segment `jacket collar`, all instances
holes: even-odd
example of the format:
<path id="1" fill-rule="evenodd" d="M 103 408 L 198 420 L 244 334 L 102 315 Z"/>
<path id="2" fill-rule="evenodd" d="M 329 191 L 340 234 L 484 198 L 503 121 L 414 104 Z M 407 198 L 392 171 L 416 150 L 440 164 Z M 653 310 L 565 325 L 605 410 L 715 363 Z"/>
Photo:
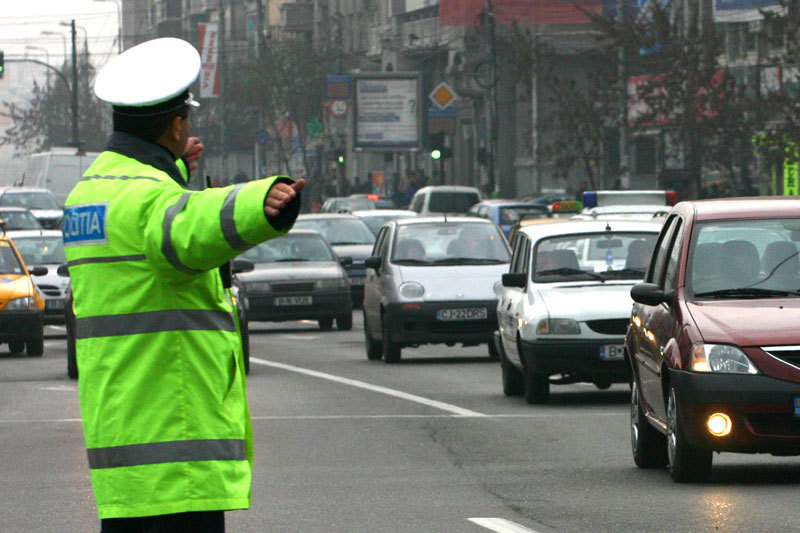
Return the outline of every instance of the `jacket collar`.
<path id="1" fill-rule="evenodd" d="M 129 133 L 114 131 L 111 136 L 105 150 L 114 152 L 135 159 L 143 164 L 151 166 L 166 173 L 180 186 L 186 187 L 186 183 L 176 164 L 172 153 L 166 148 L 158 144 L 146 141 Z"/>

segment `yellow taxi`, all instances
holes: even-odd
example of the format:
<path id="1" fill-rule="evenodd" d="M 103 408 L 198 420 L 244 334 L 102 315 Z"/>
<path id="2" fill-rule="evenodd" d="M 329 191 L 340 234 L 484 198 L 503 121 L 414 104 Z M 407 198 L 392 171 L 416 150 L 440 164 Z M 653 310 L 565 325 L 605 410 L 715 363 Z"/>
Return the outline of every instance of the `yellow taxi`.
<path id="1" fill-rule="evenodd" d="M 11 354 L 25 351 L 28 356 L 42 356 L 44 347 L 44 333 L 43 318 L 45 303 L 44 299 L 37 289 L 32 279 L 33 275 L 39 276 L 47 274 L 47 268 L 39 266 L 28 269 L 11 238 L 3 234 L 0 238 L 0 343 L 8 343 Z"/>

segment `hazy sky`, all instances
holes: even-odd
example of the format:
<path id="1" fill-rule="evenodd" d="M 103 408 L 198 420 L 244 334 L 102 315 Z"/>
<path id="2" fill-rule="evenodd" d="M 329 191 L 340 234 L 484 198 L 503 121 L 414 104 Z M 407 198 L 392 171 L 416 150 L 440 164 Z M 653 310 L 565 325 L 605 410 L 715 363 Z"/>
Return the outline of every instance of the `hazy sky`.
<path id="1" fill-rule="evenodd" d="M 66 53 L 71 55 L 71 41 L 70 28 L 59 24 L 75 19 L 77 28 L 77 43 L 79 50 L 83 48 L 84 41 L 88 36 L 88 47 L 94 63 L 99 66 L 115 55 L 117 50 L 116 40 L 118 25 L 117 1 L 111 0 L 106 1 L 90 0 L 0 0 L 0 47 L 5 53 L 5 58 L 34 58 L 58 66 L 63 63 L 66 42 Z M 64 39 L 58 35 L 42 35 L 42 31 L 58 32 L 64 34 Z"/>

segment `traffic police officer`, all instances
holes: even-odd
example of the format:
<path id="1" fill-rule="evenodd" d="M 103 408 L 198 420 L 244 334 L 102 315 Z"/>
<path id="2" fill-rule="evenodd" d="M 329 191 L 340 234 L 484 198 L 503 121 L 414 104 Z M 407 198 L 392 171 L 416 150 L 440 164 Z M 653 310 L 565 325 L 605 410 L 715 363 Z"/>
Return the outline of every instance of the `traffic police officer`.
<path id="1" fill-rule="evenodd" d="M 249 248 L 288 231 L 298 213 L 304 180 L 276 177 L 197 192 L 187 189 L 188 171 L 203 146 L 189 140 L 189 108 L 198 105 L 187 90 L 200 73 L 200 55 L 188 42 L 164 37 L 143 43 L 114 58 L 99 72 L 93 89 L 99 99 L 113 104 L 114 131 L 105 150 L 88 169 L 66 201 L 63 231 L 73 292 L 80 403 L 92 484 L 103 532 L 224 532 L 224 510 L 249 508 L 251 495 L 252 435 L 246 397 L 242 349 L 236 312 L 219 267 Z"/>

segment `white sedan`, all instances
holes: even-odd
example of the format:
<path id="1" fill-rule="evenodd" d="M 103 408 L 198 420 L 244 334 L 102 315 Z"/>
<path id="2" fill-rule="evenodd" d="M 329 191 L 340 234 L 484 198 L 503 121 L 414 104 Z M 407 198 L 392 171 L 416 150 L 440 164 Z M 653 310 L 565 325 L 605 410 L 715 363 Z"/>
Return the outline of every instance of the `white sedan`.
<path id="1" fill-rule="evenodd" d="M 612 383 L 628 381 L 629 367 L 623 359 L 623 342 L 632 309 L 631 287 L 642 279 L 661 226 L 660 222 L 609 220 L 597 221 L 570 220 L 557 223 L 530 225 L 516 232 L 512 243 L 513 253 L 510 268 L 498 290 L 498 330 L 495 334 L 495 341 L 500 352 L 504 392 L 507 396 L 523 394 L 528 403 L 548 402 L 551 383 L 589 382 L 604 390 Z"/>

